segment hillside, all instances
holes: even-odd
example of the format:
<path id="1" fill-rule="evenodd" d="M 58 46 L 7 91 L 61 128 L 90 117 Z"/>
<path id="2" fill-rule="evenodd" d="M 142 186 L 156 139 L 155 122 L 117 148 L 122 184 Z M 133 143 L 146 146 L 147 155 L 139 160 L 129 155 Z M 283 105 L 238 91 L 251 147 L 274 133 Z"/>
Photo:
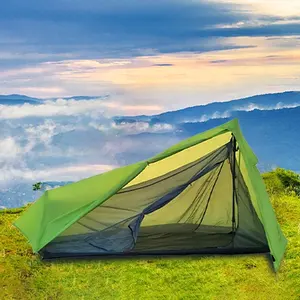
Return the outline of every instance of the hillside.
<path id="1" fill-rule="evenodd" d="M 289 241 L 288 248 L 283 262 L 278 273 L 274 274 L 266 257 L 258 255 L 254 256 L 212 257 L 158 258 L 123 260 L 109 260 L 54 262 L 41 262 L 31 251 L 29 246 L 23 237 L 11 224 L 24 209 L 3 210 L 0 214 L 0 230 L 1 234 L 0 247 L 0 299 L 156 299 L 221 299 L 257 299 L 288 300 L 299 299 L 300 295 L 300 196 L 300 185 L 298 175 L 282 170 L 278 170 L 263 175 L 279 222 L 285 235 Z"/>

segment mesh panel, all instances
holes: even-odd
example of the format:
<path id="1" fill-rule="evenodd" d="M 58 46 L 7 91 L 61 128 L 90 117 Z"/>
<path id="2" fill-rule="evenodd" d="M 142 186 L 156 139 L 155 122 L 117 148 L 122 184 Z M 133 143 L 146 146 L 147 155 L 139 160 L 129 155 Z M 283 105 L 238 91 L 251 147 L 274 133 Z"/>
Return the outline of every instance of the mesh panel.
<path id="1" fill-rule="evenodd" d="M 141 226 L 150 226 L 156 224 L 185 223 L 197 225 L 201 223 L 205 215 L 214 192 L 214 188 L 217 184 L 220 178 L 220 175 L 224 167 L 224 162 L 221 163 L 212 170 L 201 177 L 197 180 L 190 184 L 187 188 L 164 207 L 146 216 Z M 214 225 L 213 221 L 206 224 Z"/>
<path id="2" fill-rule="evenodd" d="M 232 141 L 198 160 L 159 177 L 124 189 L 75 223 L 62 234 L 46 246 L 43 250 L 49 256 L 61 256 L 65 254 L 84 255 L 95 254 L 172 252 L 193 251 L 200 252 L 208 249 L 212 253 L 220 250 L 235 252 L 246 247 L 261 247 L 265 252 L 267 245 L 263 228 L 253 209 L 247 189 L 237 164 L 235 170 L 236 178 L 235 183 L 236 189 L 233 194 L 233 179 L 232 172 L 233 160 Z M 232 220 L 233 208 L 236 212 L 237 230 L 233 228 Z M 236 202 L 232 201 L 235 194 Z"/>
<path id="3" fill-rule="evenodd" d="M 111 226 L 122 221 L 123 220 L 128 219 L 142 212 L 145 208 L 174 190 L 175 189 L 185 184 L 201 171 L 209 171 L 209 169 L 223 162 L 228 157 L 230 145 L 229 144 L 213 152 L 201 159 L 158 178 L 124 189 L 115 195 L 100 206 L 96 208 L 66 230 L 62 235 L 70 235 L 87 233 L 91 233 L 94 231 L 99 231 Z"/>
<path id="4" fill-rule="evenodd" d="M 258 247 L 258 246 L 267 248 L 268 243 L 265 234 L 263 226 L 257 215 L 257 214 L 251 202 L 249 193 L 239 168 L 236 164 L 236 173 L 237 177 L 236 182 L 236 195 L 238 204 L 238 208 L 237 210 L 238 214 L 237 219 L 237 228 L 234 240 L 234 247 L 248 247 L 246 248 Z"/>

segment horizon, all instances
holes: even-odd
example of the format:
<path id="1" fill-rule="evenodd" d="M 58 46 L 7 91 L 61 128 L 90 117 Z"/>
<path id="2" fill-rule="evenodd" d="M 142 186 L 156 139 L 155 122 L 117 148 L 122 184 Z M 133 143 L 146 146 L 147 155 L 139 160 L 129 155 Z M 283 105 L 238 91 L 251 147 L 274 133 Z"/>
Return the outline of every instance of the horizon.
<path id="1" fill-rule="evenodd" d="M 241 98 L 232 99 L 228 99 L 223 101 L 214 101 L 206 103 L 205 102 L 197 105 L 198 104 L 191 106 L 185 106 L 172 110 L 167 110 L 159 112 L 155 114 L 142 114 L 128 115 L 124 114 L 124 116 L 129 117 L 143 116 L 152 116 L 159 115 L 170 112 L 174 112 L 184 110 L 190 108 L 196 107 L 205 106 L 216 103 L 224 103 L 231 102 L 253 98 L 271 95 L 275 95 L 293 93 L 300 93 L 300 90 L 285 90 L 287 91 L 279 92 L 275 92 L 263 94 L 251 95 Z M 2 96 L 8 97 L 13 96 L 27 97 L 28 98 L 40 100 L 45 101 L 56 101 L 60 99 L 66 99 L 66 97 L 69 101 L 75 99 L 73 98 L 81 97 L 82 99 L 75 101 L 83 101 L 87 100 L 88 101 L 96 99 L 100 99 L 100 97 L 105 97 L 107 96 L 98 95 L 92 96 L 94 95 L 73 95 L 61 96 L 53 98 L 46 97 L 44 98 L 33 97 L 33 96 L 21 94 L 0 94 L 0 98 Z M 16 107 L 17 105 L 21 108 L 23 104 L 14 104 Z M 114 115 L 117 117 L 122 117 L 122 115 L 118 114 Z M 0 117 L 1 115 L 1 108 L 0 110 Z M 270 108 L 270 110 L 274 109 L 275 108 Z M 6 104 L 0 104 L 0 106 Z M 35 104 L 38 105 L 43 103 L 38 103 L 40 104 Z M 83 99 L 86 97 L 88 99 Z"/>

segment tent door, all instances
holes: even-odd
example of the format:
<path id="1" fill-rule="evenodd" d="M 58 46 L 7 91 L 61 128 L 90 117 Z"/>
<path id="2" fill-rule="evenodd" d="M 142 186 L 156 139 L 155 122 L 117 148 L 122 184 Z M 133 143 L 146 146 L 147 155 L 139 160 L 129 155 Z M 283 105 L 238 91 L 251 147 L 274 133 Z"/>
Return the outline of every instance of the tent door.
<path id="1" fill-rule="evenodd" d="M 87 243 L 104 253 L 116 253 L 127 252 L 133 249 L 135 245 L 136 241 L 136 235 L 138 224 L 142 221 L 141 214 L 136 216 L 132 217 L 101 231 L 95 235 L 93 235 L 86 240 Z"/>
<path id="2" fill-rule="evenodd" d="M 130 229 L 132 233 L 132 237 L 134 241 L 134 245 L 137 241 L 137 239 L 141 224 L 145 216 L 150 214 L 158 210 L 166 205 L 173 200 L 181 193 L 192 183 L 198 179 L 212 170 L 216 168 L 221 166 L 222 168 L 223 161 L 222 161 L 210 166 L 208 166 L 202 170 L 194 176 L 187 182 L 177 187 L 167 194 L 144 209 L 140 215 L 136 218 L 132 220 L 128 226 Z M 198 230 L 196 229 L 200 226 L 196 226 L 194 230 Z"/>
<path id="3" fill-rule="evenodd" d="M 107 228 L 90 237 L 86 241 L 90 244 L 102 252 L 107 253 L 112 253 L 129 252 L 134 249 L 139 234 L 140 228 L 145 216 L 149 215 L 162 208 L 172 201 L 191 185 L 199 179 L 212 171 L 215 171 L 217 175 L 216 181 L 217 181 L 225 160 L 228 159 L 232 149 L 231 143 L 229 143 L 221 150 L 226 150 L 220 153 L 225 156 L 213 161 L 193 175 L 189 180 L 174 188 L 163 196 L 150 204 L 146 207 L 138 214 L 122 221 Z M 196 223 L 193 231 L 197 231 L 198 227 Z"/>

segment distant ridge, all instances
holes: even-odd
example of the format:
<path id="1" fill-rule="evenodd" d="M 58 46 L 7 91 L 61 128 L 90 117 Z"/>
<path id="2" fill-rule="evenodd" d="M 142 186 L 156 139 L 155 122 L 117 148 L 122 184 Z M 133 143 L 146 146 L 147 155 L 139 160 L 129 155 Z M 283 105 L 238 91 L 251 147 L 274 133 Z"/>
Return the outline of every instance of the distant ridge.
<path id="1" fill-rule="evenodd" d="M 146 115 L 119 117 L 120 116 L 114 118 L 118 122 L 134 120 L 137 121 L 155 121 L 171 123 L 206 121 L 209 119 L 222 118 L 230 117 L 230 112 L 241 111 L 248 111 L 256 109 L 266 110 L 284 108 L 290 108 L 300 106 L 300 91 L 287 91 L 287 92 L 267 94 L 257 95 L 239 99 L 222 102 L 217 102 L 189 107 L 177 110 L 165 112 L 160 114 L 148 116 Z"/>
<path id="2" fill-rule="evenodd" d="M 64 97 L 44 98 L 37 98 L 24 95 L 16 94 L 12 94 L 8 95 L 0 95 L 0 105 L 21 105 L 27 103 L 37 105 L 42 103 L 46 100 L 51 100 L 53 101 L 58 99 L 69 100 L 73 100 L 80 101 L 85 100 L 102 99 L 106 99 L 110 96 L 109 95 L 95 96 L 72 96 Z"/>
<path id="3" fill-rule="evenodd" d="M 11 95 L 0 95 L 0 105 L 18 105 L 28 103 L 33 104 L 37 104 L 41 103 L 41 99 L 36 98 L 27 96 L 25 95 L 13 94 L 9 94 Z"/>

